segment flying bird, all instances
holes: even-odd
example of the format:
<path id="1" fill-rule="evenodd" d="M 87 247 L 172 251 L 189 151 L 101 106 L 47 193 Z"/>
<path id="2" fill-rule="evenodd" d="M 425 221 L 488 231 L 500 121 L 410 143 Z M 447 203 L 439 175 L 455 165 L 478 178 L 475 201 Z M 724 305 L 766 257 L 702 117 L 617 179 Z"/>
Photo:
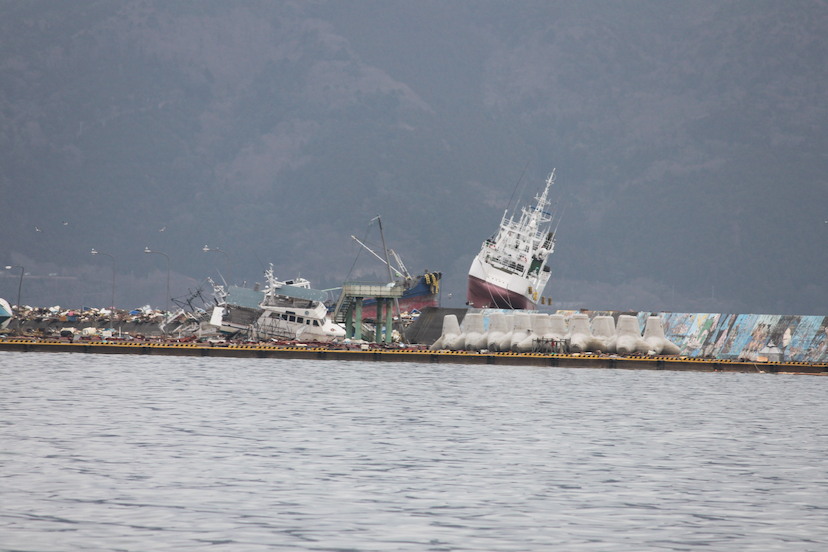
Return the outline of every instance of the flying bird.
<path id="1" fill-rule="evenodd" d="M 158 232 L 164 232 L 166 230 L 166 226 L 164 226 L 158 230 L 160 231 Z"/>
<path id="2" fill-rule="evenodd" d="M 42 231 L 39 227 L 35 226 L 35 231 L 38 232 L 42 232 Z"/>

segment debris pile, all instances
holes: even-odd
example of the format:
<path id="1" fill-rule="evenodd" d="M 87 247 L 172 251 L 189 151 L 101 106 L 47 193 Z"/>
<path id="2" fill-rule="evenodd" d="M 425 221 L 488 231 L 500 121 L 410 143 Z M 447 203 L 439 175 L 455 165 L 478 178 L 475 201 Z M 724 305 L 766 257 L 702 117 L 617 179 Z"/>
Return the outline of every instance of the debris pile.
<path id="1" fill-rule="evenodd" d="M 9 335 L 48 337 L 68 336 L 67 334 L 88 336 L 97 335 L 129 334 L 134 335 L 158 335 L 173 332 L 193 331 L 198 328 L 200 317 L 196 314 L 183 311 L 169 312 L 152 308 L 148 305 L 130 310 L 88 307 L 74 308 L 64 308 L 58 305 L 50 307 L 34 307 L 23 305 L 9 322 L 3 333 Z"/>

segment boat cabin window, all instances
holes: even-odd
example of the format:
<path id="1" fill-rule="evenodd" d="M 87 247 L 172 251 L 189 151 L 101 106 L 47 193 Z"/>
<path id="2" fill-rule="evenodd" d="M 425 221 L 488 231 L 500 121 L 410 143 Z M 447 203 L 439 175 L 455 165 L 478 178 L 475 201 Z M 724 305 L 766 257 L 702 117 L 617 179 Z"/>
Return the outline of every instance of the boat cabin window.
<path id="1" fill-rule="evenodd" d="M 318 320 L 313 320 L 313 324 L 314 326 L 318 326 L 320 325 Z"/>
<path id="2" fill-rule="evenodd" d="M 288 321 L 293 322 L 295 322 L 296 321 L 296 317 L 293 315 L 289 315 L 288 317 Z"/>
<path id="3" fill-rule="evenodd" d="M 296 317 L 296 321 L 301 324 L 305 323 L 303 317 Z"/>

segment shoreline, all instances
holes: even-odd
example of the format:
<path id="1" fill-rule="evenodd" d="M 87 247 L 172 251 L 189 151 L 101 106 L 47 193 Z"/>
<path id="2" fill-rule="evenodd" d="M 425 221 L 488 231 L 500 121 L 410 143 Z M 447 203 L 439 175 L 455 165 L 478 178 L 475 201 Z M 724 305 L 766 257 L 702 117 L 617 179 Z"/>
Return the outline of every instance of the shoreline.
<path id="1" fill-rule="evenodd" d="M 584 354 L 509 353 L 482 353 L 458 351 L 433 351 L 417 348 L 378 348 L 368 349 L 318 345 L 312 346 L 245 344 L 210 345 L 205 343 L 132 341 L 126 342 L 74 342 L 20 338 L 0 339 L 0 352 L 23 352 L 181 356 L 221 358 L 242 358 L 357 361 L 384 362 L 413 362 L 439 364 L 450 364 L 610 369 L 717 372 L 756 373 L 802 375 L 828 375 L 828 363 L 788 362 L 762 362 L 659 356 L 652 357 Z"/>

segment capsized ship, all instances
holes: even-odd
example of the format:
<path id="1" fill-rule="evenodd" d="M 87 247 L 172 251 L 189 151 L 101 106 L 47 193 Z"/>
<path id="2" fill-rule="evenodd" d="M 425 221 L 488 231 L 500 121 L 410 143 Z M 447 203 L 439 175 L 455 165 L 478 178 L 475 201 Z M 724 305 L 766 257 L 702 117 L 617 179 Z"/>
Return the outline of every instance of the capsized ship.
<path id="1" fill-rule="evenodd" d="M 433 272 L 426 270 L 421 274 L 414 276 L 410 273 L 400 257 L 393 249 L 388 249 L 387 253 L 394 259 L 394 265 L 389 258 L 384 258 L 352 234 L 351 238 L 390 269 L 388 273 L 393 275 L 397 284 L 404 287 L 404 292 L 398 301 L 400 312 L 410 312 L 417 310 L 421 310 L 427 307 L 439 307 L 439 294 L 442 272 Z M 363 303 L 365 307 L 371 307 L 377 303 L 373 298 L 366 298 Z M 372 318 L 372 308 L 366 308 L 363 312 L 363 318 Z"/>
<path id="2" fill-rule="evenodd" d="M 431 272 L 425 271 L 424 273 L 416 276 L 407 275 L 405 279 L 405 290 L 399 301 L 400 310 L 403 312 L 411 312 L 417 310 L 421 310 L 427 307 L 435 307 L 439 306 L 439 288 L 442 276 L 442 272 Z"/>
<path id="3" fill-rule="evenodd" d="M 504 214 L 497 232 L 483 243 L 481 249 L 472 262 L 468 276 L 467 305 L 477 308 L 523 309 L 535 309 L 550 276 L 549 257 L 554 252 L 555 234 L 552 228 L 553 216 L 546 210 L 550 203 L 548 199 L 549 190 L 556 180 L 554 169 L 546 181 L 544 192 L 535 197 L 536 205 L 520 209 L 522 213 L 519 220 L 514 220 L 514 216 L 508 216 L 508 209 Z"/>

